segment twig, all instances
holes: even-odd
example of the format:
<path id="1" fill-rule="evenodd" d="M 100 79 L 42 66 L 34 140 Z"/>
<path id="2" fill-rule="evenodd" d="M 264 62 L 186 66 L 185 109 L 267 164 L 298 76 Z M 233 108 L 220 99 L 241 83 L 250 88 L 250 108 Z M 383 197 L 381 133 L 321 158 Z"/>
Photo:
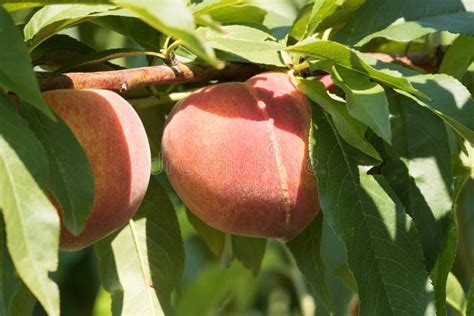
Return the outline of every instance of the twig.
<path id="1" fill-rule="evenodd" d="M 41 91 L 60 89 L 78 89 L 95 88 L 113 90 L 117 90 L 123 92 L 132 89 L 153 85 L 176 83 L 203 82 L 212 80 L 227 81 L 235 81 L 248 79 L 250 77 L 265 70 L 257 66 L 250 64 L 226 63 L 224 68 L 219 70 L 208 66 L 189 65 L 180 63 L 174 66 L 168 66 L 164 65 L 111 71 L 53 74 L 41 74 L 37 76 Z"/>

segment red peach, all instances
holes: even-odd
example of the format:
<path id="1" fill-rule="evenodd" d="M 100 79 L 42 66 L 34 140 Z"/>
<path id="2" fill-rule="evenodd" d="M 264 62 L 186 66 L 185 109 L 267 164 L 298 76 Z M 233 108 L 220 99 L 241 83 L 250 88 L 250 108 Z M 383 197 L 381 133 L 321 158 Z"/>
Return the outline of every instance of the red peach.
<path id="1" fill-rule="evenodd" d="M 92 210 L 83 231 L 77 237 L 70 233 L 65 227 L 62 221 L 62 212 L 57 202 L 52 198 L 53 203 L 57 206 L 61 219 L 61 236 L 60 245 L 62 250 L 77 250 L 85 247 L 105 237 L 127 223 L 137 210 L 146 192 L 150 176 L 151 156 L 146 133 L 141 121 L 131 105 L 119 95 L 111 91 L 89 89 L 91 90 L 56 90 L 43 93 L 44 98 L 47 103 L 65 122 L 72 131 L 84 149 L 90 163 L 95 182 L 95 198 Z"/>
<path id="2" fill-rule="evenodd" d="M 316 180 L 309 161 L 308 144 L 311 116 L 311 109 L 307 99 L 295 86 L 286 73 L 268 72 L 253 77 L 244 83 L 233 82 L 219 84 L 198 90 L 177 104 L 169 115 L 162 140 L 163 157 L 170 181 L 178 195 L 194 214 L 209 225 L 228 233 L 241 235 L 278 238 L 284 240 L 290 240 L 303 230 L 311 221 L 319 210 Z"/>

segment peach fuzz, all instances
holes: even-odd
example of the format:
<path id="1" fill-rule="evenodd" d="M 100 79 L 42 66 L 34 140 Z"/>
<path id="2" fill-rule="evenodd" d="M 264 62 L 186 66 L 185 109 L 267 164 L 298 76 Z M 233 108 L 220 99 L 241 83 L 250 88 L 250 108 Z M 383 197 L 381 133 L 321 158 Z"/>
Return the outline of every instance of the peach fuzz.
<path id="1" fill-rule="evenodd" d="M 94 89 L 88 90 L 56 90 L 42 93 L 46 102 L 65 122 L 70 128 L 84 149 L 90 163 L 96 186 L 95 197 L 93 207 L 84 229 L 77 237 L 71 234 L 62 223 L 62 212 L 56 200 L 51 198 L 57 208 L 61 218 L 61 226 L 60 247 L 64 250 L 77 250 L 85 247 L 103 238 L 125 225 L 137 210 L 146 192 L 150 176 L 151 160 L 151 155 L 146 133 L 141 121 L 135 111 L 127 101 L 117 94 L 111 91 Z"/>
<path id="2" fill-rule="evenodd" d="M 218 84 L 196 91 L 175 106 L 168 117 L 162 141 L 163 158 L 170 181 L 180 198 L 195 215 L 208 224 L 227 233 L 250 236 L 267 237 L 290 240 L 302 231 L 311 221 L 319 210 L 316 181 L 309 158 L 308 144 L 311 116 L 311 109 L 307 99 L 294 85 L 286 73 L 268 72 L 253 77 L 244 83 L 235 82 Z"/>

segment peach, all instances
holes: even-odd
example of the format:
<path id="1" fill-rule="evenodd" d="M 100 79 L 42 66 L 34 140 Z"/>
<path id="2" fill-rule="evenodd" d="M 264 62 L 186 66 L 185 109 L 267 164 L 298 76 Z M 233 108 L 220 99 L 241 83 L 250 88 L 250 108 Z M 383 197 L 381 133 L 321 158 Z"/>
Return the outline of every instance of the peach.
<path id="1" fill-rule="evenodd" d="M 84 149 L 90 163 L 96 187 L 94 204 L 83 231 L 77 237 L 70 233 L 62 222 L 60 241 L 60 247 L 64 250 L 77 250 L 85 247 L 105 237 L 127 223 L 137 210 L 146 192 L 150 175 L 151 161 L 151 156 L 146 133 L 141 121 L 131 105 L 119 95 L 111 91 L 89 89 L 91 90 L 56 90 L 42 93 L 46 102 L 65 122 L 70 128 Z M 62 211 L 54 197 L 53 202 L 57 207 L 61 218 Z"/>
<path id="2" fill-rule="evenodd" d="M 234 82 L 217 84 L 197 91 L 175 105 L 168 118 L 162 140 L 162 149 L 165 166 L 171 183 L 178 195 L 194 214 L 208 224 L 222 231 L 233 234 L 290 240 L 303 230 L 319 211 L 316 180 L 309 159 L 308 144 L 311 116 L 311 109 L 307 99 L 294 85 L 286 73 L 269 72 L 252 77 L 245 83 Z"/>

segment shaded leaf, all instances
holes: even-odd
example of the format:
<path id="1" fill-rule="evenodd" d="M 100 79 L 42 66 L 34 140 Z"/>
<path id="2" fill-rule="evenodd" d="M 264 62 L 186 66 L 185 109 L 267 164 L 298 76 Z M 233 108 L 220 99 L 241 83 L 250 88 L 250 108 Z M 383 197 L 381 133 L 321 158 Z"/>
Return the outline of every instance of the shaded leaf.
<path id="1" fill-rule="evenodd" d="M 467 304 L 466 315 L 470 315 L 474 314 L 474 277 L 471 282 L 470 289 L 467 298 Z"/>
<path id="2" fill-rule="evenodd" d="M 386 162 L 382 168 L 382 173 L 398 196 L 415 223 L 424 252 L 426 265 L 430 272 L 441 250 L 445 238 L 452 206 L 452 182 L 451 159 L 447 133 L 443 121 L 427 109 L 419 106 L 412 100 L 392 92 L 389 96 L 393 134 L 397 136 L 389 150 L 392 156 L 402 159 L 392 159 Z"/>
<path id="3" fill-rule="evenodd" d="M 67 35 L 60 35 L 56 34 L 45 41 L 36 48 L 31 54 L 34 65 L 46 65 L 58 67 L 71 62 L 78 56 L 94 52 L 94 49 L 93 49 L 81 42 Z"/>
<path id="4" fill-rule="evenodd" d="M 34 72 L 30 57 L 27 50 L 20 33 L 14 23 L 10 16 L 1 5 L 0 8 L 0 40 L 0 86 L 2 86 L 18 95 L 22 99 L 38 108 L 44 114 L 53 120 L 53 114 L 42 98 Z"/>
<path id="5" fill-rule="evenodd" d="M 192 225 L 198 233 L 203 239 L 206 244 L 209 248 L 215 255 L 219 257 L 223 254 L 224 250 L 225 242 L 225 233 L 214 228 L 205 223 L 198 218 L 190 211 L 186 209 L 187 218 Z"/>
<path id="6" fill-rule="evenodd" d="M 157 56 L 152 52 L 146 52 L 140 49 L 126 48 L 116 48 L 118 49 L 113 49 L 89 53 L 76 58 L 73 62 L 65 65 L 56 71 L 59 72 L 65 72 L 69 71 L 86 66 L 94 65 L 115 59 L 136 56 L 144 56 L 148 55 Z"/>
<path id="7" fill-rule="evenodd" d="M 233 235 L 232 238 L 232 251 L 235 258 L 243 264 L 243 266 L 252 271 L 254 275 L 258 274 L 266 248 L 267 243 L 267 239 L 263 238 L 256 238 L 241 236 L 237 236 Z"/>
<path id="8" fill-rule="evenodd" d="M 35 297 L 23 282 L 21 284 L 19 289 L 16 293 L 11 302 L 10 314 L 8 314 L 12 316 L 25 315 L 32 315 L 37 302 Z"/>
<path id="9" fill-rule="evenodd" d="M 93 19 L 92 22 L 102 27 L 118 33 L 136 42 L 145 49 L 150 50 L 158 51 L 161 49 L 163 34 L 149 25 L 137 18 L 133 18 L 124 16 L 106 16 Z"/>
<path id="10" fill-rule="evenodd" d="M 416 98 L 411 97 L 421 105 L 428 107 L 432 111 L 443 119 L 453 130 L 466 139 L 472 144 L 474 144 L 474 102 L 467 88 L 454 78 L 443 74 L 437 74 L 433 75 L 423 75 L 413 76 L 409 78 L 414 87 L 418 89 L 428 96 L 430 100 Z"/>
<path id="11" fill-rule="evenodd" d="M 15 295 L 19 290 L 21 285 L 21 281 L 16 274 L 14 266 L 10 256 L 8 252 L 7 245 L 4 222 L 3 218 L 4 217 L 0 216 L 0 315 L 10 315 L 10 311 L 12 306 L 12 301 Z"/>
<path id="12" fill-rule="evenodd" d="M 61 118 L 56 117 L 56 121 L 52 121 L 39 114 L 37 110 L 25 104 L 22 109 L 30 125 L 46 151 L 49 161 L 49 175 L 47 181 L 47 188 L 54 196 L 61 206 L 64 224 L 73 234 L 78 235 L 82 230 L 93 206 L 95 195 L 95 181 L 86 154 L 70 129 Z"/>
<path id="13" fill-rule="evenodd" d="M 326 309 L 331 313 L 335 313 L 335 308 L 325 280 L 325 272 L 326 268 L 321 255 L 321 247 L 323 216 L 321 211 L 311 224 L 299 235 L 294 239 L 287 243 L 287 247 L 291 252 L 300 270 L 312 289 L 322 301 Z"/>
<path id="14" fill-rule="evenodd" d="M 416 229 L 400 203 L 381 177 L 366 174 L 367 168 L 358 166 L 353 151 L 338 135 L 334 126 L 327 116 L 319 111 L 315 116 L 318 133 L 316 144 L 315 158 L 319 163 L 315 165 L 318 178 L 320 203 L 328 222 L 346 246 L 349 266 L 357 283 L 361 303 L 360 310 L 363 315 L 413 314 L 420 315 L 433 313 L 432 306 L 433 296 L 423 262 L 422 250 L 417 237 Z"/>

